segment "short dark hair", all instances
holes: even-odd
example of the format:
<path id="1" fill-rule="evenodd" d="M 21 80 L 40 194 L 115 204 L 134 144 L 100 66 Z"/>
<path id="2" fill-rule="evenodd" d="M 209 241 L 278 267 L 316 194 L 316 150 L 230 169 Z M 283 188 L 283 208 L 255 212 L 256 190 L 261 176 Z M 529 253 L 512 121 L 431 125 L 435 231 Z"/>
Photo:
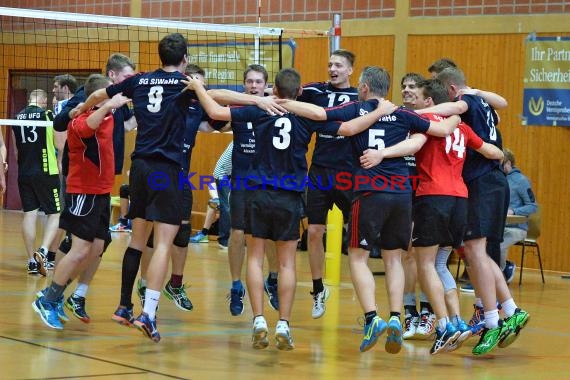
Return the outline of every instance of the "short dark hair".
<path id="1" fill-rule="evenodd" d="M 331 53 L 331 56 L 335 55 L 338 56 L 344 57 L 350 64 L 350 66 L 354 66 L 355 58 L 356 60 L 355 54 L 350 51 L 343 49 L 337 49 Z"/>
<path id="2" fill-rule="evenodd" d="M 195 64 L 188 64 L 187 68 L 186 66 L 185 74 L 188 75 L 195 74 L 199 74 L 203 76 L 204 78 L 206 75 L 204 69 L 203 69 L 199 66 Z"/>
<path id="3" fill-rule="evenodd" d="M 111 82 L 109 78 L 100 74 L 91 74 L 87 79 L 84 86 L 85 94 L 87 97 L 97 90 L 108 87 Z"/>
<path id="4" fill-rule="evenodd" d="M 447 89 L 441 81 L 437 79 L 428 79 L 422 81 L 417 84 L 418 88 L 422 90 L 424 97 L 428 98 L 432 98 L 434 104 L 438 104 L 450 101 L 449 100 L 449 95 Z"/>
<path id="5" fill-rule="evenodd" d="M 110 55 L 107 62 L 105 69 L 105 74 L 108 76 L 109 71 L 121 71 L 124 67 L 129 66 L 134 70 L 136 69 L 136 66 L 131 59 L 127 56 L 123 54 L 119 53 L 115 53 Z"/>
<path id="6" fill-rule="evenodd" d="M 177 66 L 183 61 L 184 57 L 187 53 L 187 48 L 188 44 L 186 38 L 179 33 L 174 33 L 166 36 L 159 42 L 158 47 L 159 56 L 162 64 L 165 66 L 172 65 Z"/>
<path id="7" fill-rule="evenodd" d="M 506 148 L 504 148 L 503 151 L 504 156 L 503 163 L 509 161 L 511 162 L 511 166 L 515 167 L 515 158 L 514 154 L 510 149 Z"/>
<path id="8" fill-rule="evenodd" d="M 403 86 L 404 81 L 410 79 L 414 81 L 417 84 L 425 80 L 425 79 L 421 74 L 413 72 L 411 72 L 404 75 L 401 80 L 401 86 Z"/>
<path id="9" fill-rule="evenodd" d="M 428 72 L 438 74 L 445 69 L 448 68 L 453 67 L 451 68 L 456 68 L 457 66 L 454 61 L 448 58 L 441 58 L 430 65 L 428 69 Z"/>
<path id="10" fill-rule="evenodd" d="M 275 78 L 275 86 L 278 92 L 279 97 L 289 99 L 296 99 L 298 93 L 301 86 L 301 76 L 295 69 L 291 68 L 285 68 L 278 72 Z"/>
<path id="11" fill-rule="evenodd" d="M 369 88 L 371 93 L 382 97 L 386 96 L 388 92 L 390 84 L 390 76 L 388 72 L 384 69 L 377 66 L 366 66 L 362 71 L 360 78 L 360 84 L 367 84 Z"/>
<path id="12" fill-rule="evenodd" d="M 69 74 L 62 74 L 54 77 L 54 83 L 58 82 L 61 87 L 67 86 L 70 92 L 74 94 L 77 89 L 78 85 L 76 78 L 73 75 Z"/>
<path id="13" fill-rule="evenodd" d="M 465 86 L 466 82 L 464 72 L 458 68 L 454 67 L 449 67 L 440 72 L 437 76 L 437 80 L 438 78 L 447 88 L 451 85 L 461 86 Z"/>
<path id="14" fill-rule="evenodd" d="M 257 64 L 250 64 L 246 69 L 243 74 L 243 78 L 244 82 L 245 82 L 247 75 L 250 71 L 253 71 L 258 72 L 263 74 L 265 82 L 267 83 L 268 79 L 268 73 L 265 67 L 261 65 Z"/>

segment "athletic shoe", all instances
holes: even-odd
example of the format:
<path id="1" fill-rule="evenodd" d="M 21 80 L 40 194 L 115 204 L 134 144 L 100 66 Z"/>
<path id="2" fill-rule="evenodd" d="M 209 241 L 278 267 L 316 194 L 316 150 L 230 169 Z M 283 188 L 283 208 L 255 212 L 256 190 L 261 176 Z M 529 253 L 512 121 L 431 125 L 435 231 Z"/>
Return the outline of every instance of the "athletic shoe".
<path id="1" fill-rule="evenodd" d="M 232 316 L 238 316 L 242 314 L 244 307 L 243 300 L 245 296 L 245 288 L 237 289 L 231 288 L 230 293 L 228 296 L 230 312 Z"/>
<path id="2" fill-rule="evenodd" d="M 468 282 L 460 286 L 460 291 L 466 293 L 474 293 L 474 288 L 472 284 L 473 283 Z"/>
<path id="3" fill-rule="evenodd" d="M 466 322 L 460 319 L 456 327 L 456 328 L 460 333 L 459 337 L 449 344 L 446 348 L 447 351 L 450 352 L 455 350 L 461 347 L 461 346 L 466 340 L 472 336 L 472 329 L 468 326 Z"/>
<path id="4" fill-rule="evenodd" d="M 74 294 L 67 298 L 65 305 L 73 314 L 78 319 L 85 323 L 89 323 L 90 319 L 89 315 L 85 312 L 85 298 Z"/>
<path id="5" fill-rule="evenodd" d="M 165 287 L 162 292 L 167 298 L 175 303 L 176 307 L 184 311 L 190 311 L 193 309 L 193 305 L 188 296 L 185 290 L 186 286 L 182 285 L 183 286 L 177 288 L 172 286 L 170 280 Z"/>
<path id="6" fill-rule="evenodd" d="M 134 324 L 139 330 L 143 332 L 143 334 L 149 338 L 156 343 L 160 342 L 161 337 L 157 329 L 156 324 L 156 318 L 152 321 L 147 314 L 143 312 L 135 319 Z"/>
<path id="7" fill-rule="evenodd" d="M 53 261 L 46 261 L 46 270 L 51 271 L 53 271 L 55 268 L 55 260 L 51 260 Z"/>
<path id="8" fill-rule="evenodd" d="M 28 262 L 27 266 L 27 270 L 28 274 L 34 275 L 39 273 L 38 270 L 38 264 L 34 261 L 30 262 Z"/>
<path id="9" fill-rule="evenodd" d="M 56 329 L 63 329 L 63 325 L 58 316 L 57 307 L 57 303 L 53 302 L 49 302 L 45 301 L 45 297 L 42 295 L 33 302 L 32 305 L 33 309 L 38 313 L 42 320 L 48 327 Z"/>
<path id="10" fill-rule="evenodd" d="M 482 333 L 485 327 L 485 322 L 484 320 L 470 327 L 472 335 L 476 335 L 480 336 Z"/>
<path id="11" fill-rule="evenodd" d="M 267 279 L 264 283 L 264 289 L 269 299 L 269 303 L 272 308 L 277 311 L 279 310 L 278 288 L 277 284 L 273 285 L 269 285 Z"/>
<path id="12" fill-rule="evenodd" d="M 406 339 L 411 339 L 415 336 L 418 325 L 420 320 L 419 315 L 415 316 L 406 317 L 405 319 L 403 337 L 403 339 L 408 340 Z"/>
<path id="13" fill-rule="evenodd" d="M 434 313 L 421 313 L 419 323 L 416 332 L 415 337 L 419 339 L 428 340 L 435 334 L 435 325 L 436 317 Z"/>
<path id="14" fill-rule="evenodd" d="M 516 264 L 510 261 L 506 261 L 506 264 L 504 270 L 503 268 L 503 273 L 507 284 L 510 284 L 513 280 L 515 275 L 516 265 Z"/>
<path id="15" fill-rule="evenodd" d="M 280 320 L 277 323 L 275 333 L 276 345 L 279 350 L 283 350 L 287 351 L 295 349 L 294 348 L 293 340 L 290 331 L 290 329 L 287 322 Z"/>
<path id="16" fill-rule="evenodd" d="M 385 350 L 389 353 L 394 354 L 398 353 L 401 349 L 403 340 L 402 337 L 402 328 L 400 320 L 396 317 L 391 317 L 388 323 L 386 343 L 385 344 Z"/>
<path id="17" fill-rule="evenodd" d="M 37 264 L 37 268 L 39 275 L 40 273 L 43 277 L 47 275 L 47 252 L 44 248 L 39 248 L 38 250 L 34 252 L 33 257 Z"/>
<path id="18" fill-rule="evenodd" d="M 218 245 L 219 249 L 224 250 L 228 250 L 228 246 L 227 242 L 226 244 L 224 244 L 220 242 L 218 242 Z"/>
<path id="19" fill-rule="evenodd" d="M 511 330 L 504 321 L 499 321 L 499 325 L 497 327 L 489 329 L 485 328 L 477 345 L 471 350 L 474 355 L 482 355 L 487 353 L 491 351 L 501 341 L 509 334 Z"/>
<path id="20" fill-rule="evenodd" d="M 499 347 L 504 348 L 508 346 L 514 342 L 518 337 L 520 332 L 526 325 L 530 319 L 530 315 L 525 311 L 519 308 L 517 308 L 514 314 L 503 321 L 511 329 L 510 333 L 499 342 Z"/>
<path id="21" fill-rule="evenodd" d="M 56 303 L 56 311 L 59 318 L 62 323 L 66 323 L 70 320 L 68 316 L 66 314 L 64 310 L 64 303 L 63 294 L 58 301 Z M 38 299 L 42 297 L 45 297 L 48 288 L 44 288 L 36 293 L 36 298 Z"/>
<path id="22" fill-rule="evenodd" d="M 436 338 L 433 345 L 430 350 L 430 354 L 435 355 L 441 352 L 446 350 L 450 344 L 457 340 L 457 339 L 462 333 L 454 327 L 452 323 L 447 322 L 446 327 L 443 331 L 436 329 Z"/>
<path id="23" fill-rule="evenodd" d="M 124 224 L 120 222 L 116 224 L 110 227 L 109 226 L 109 231 L 112 232 L 132 232 L 131 226 L 127 225 L 124 225 Z"/>
<path id="24" fill-rule="evenodd" d="M 120 324 L 128 327 L 132 326 L 135 321 L 132 305 L 129 309 L 123 306 L 119 306 L 112 316 L 111 319 Z"/>
<path id="25" fill-rule="evenodd" d="M 192 243 L 208 243 L 209 241 L 208 236 L 199 231 L 194 235 L 190 237 L 189 241 Z"/>
<path id="26" fill-rule="evenodd" d="M 474 304 L 473 305 L 474 309 L 473 314 L 469 322 L 469 326 L 473 327 L 481 322 L 484 322 L 484 311 L 483 307 L 480 307 Z"/>
<path id="27" fill-rule="evenodd" d="M 377 341 L 380 335 L 385 331 L 388 326 L 387 323 L 378 316 L 375 316 L 370 324 L 364 324 L 364 336 L 362 342 L 360 346 L 360 351 L 365 352 L 373 348 Z"/>
<path id="28" fill-rule="evenodd" d="M 317 319 L 323 316 L 326 310 L 325 302 L 329 299 L 330 293 L 328 288 L 324 286 L 323 291 L 314 294 L 313 292 L 309 293 L 313 296 L 312 319 Z"/>
<path id="29" fill-rule="evenodd" d="M 269 341 L 267 336 L 268 334 L 268 329 L 266 321 L 263 316 L 258 316 L 253 319 L 252 338 L 252 344 L 253 348 L 260 349 L 264 349 L 269 345 Z"/>

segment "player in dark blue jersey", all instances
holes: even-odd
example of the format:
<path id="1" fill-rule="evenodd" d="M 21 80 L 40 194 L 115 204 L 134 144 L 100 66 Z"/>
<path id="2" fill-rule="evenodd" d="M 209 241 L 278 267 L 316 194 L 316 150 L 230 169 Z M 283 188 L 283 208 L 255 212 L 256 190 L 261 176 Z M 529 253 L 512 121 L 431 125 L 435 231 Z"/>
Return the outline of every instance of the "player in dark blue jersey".
<path id="1" fill-rule="evenodd" d="M 353 163 L 351 146 L 348 137 L 320 132 L 316 136 L 316 140 L 309 171 L 309 179 L 312 184 L 307 190 L 307 205 L 306 214 L 308 218 L 308 250 L 313 286 L 312 294 L 313 298 L 312 318 L 320 318 L 326 312 L 325 302 L 329 296 L 329 289 L 323 286 L 323 280 L 325 257 L 323 238 L 328 211 L 335 205 L 342 211 L 344 218 L 344 224 L 348 223 L 352 198 L 352 190 L 337 190 L 336 174 L 351 171 Z M 353 53 L 346 50 L 340 49 L 333 52 L 329 58 L 328 67 L 329 81 L 305 84 L 298 100 L 324 107 L 331 107 L 345 104 L 358 98 L 358 90 L 350 85 L 350 76 L 353 72 L 353 68 L 355 57 Z"/>
<path id="2" fill-rule="evenodd" d="M 289 111 L 318 120 L 360 120 L 368 123 L 369 128 L 351 138 L 353 153 L 356 160 L 369 149 L 377 149 L 387 155 L 378 165 L 362 167 L 356 162 L 352 173 L 343 174 L 339 180 L 342 186 L 352 189 L 355 193 L 352 209 L 349 248 L 349 258 L 353 283 L 365 315 L 365 335 L 359 350 L 368 351 L 376 343 L 380 334 L 388 328 L 386 350 L 392 354 L 401 350 L 402 334 L 400 316 L 403 300 L 404 275 L 400 257 L 408 247 L 411 230 L 411 187 L 408 180 L 409 169 L 403 156 L 414 151 L 392 150 L 400 143 L 406 140 L 410 130 L 442 136 L 449 134 L 459 122 L 459 117 L 450 118 L 438 123 L 425 120 L 412 111 L 401 107 L 391 114 L 382 116 L 376 106 L 387 93 L 390 81 L 388 73 L 383 69 L 372 66 L 365 68 L 361 74 L 359 84 L 359 102 L 353 102 L 337 107 L 326 109 L 297 102 L 288 102 L 283 104 Z M 386 285 L 388 289 L 390 308 L 390 320 L 387 325 L 377 314 L 374 291 L 375 281 L 367 263 L 371 246 L 380 247 L 386 268 Z"/>
<path id="3" fill-rule="evenodd" d="M 190 88 L 195 90 L 203 106 L 211 117 L 216 120 L 253 121 L 256 141 L 256 151 L 252 163 L 252 175 L 248 178 L 247 189 L 252 191 L 248 194 L 249 214 L 249 222 L 245 232 L 251 232 L 252 238 L 248 243 L 248 256 L 247 283 L 254 316 L 253 327 L 253 348 L 265 348 L 268 344 L 268 329 L 263 313 L 263 277 L 262 270 L 265 239 L 275 240 L 279 261 L 279 321 L 276 327 L 277 348 L 284 350 L 294 349 L 289 327 L 289 322 L 296 284 L 295 261 L 296 248 L 299 235 L 299 224 L 302 211 L 301 193 L 305 190 L 307 164 L 305 156 L 312 132 L 336 133 L 348 135 L 360 132 L 363 128 L 355 128 L 352 122 L 340 124 L 316 124 L 292 114 L 270 115 L 256 107 L 237 107 L 229 109 L 218 105 L 205 91 L 199 82 L 191 79 L 188 83 Z M 283 69 L 277 75 L 275 79 L 274 95 L 283 99 L 295 99 L 300 90 L 300 75 L 293 69 Z"/>
<path id="4" fill-rule="evenodd" d="M 252 122 L 242 122 L 232 121 L 233 136 L 232 165 L 232 186 L 230 197 L 231 231 L 228 252 L 228 257 L 232 286 L 230 290 L 230 313 L 235 316 L 243 314 L 243 299 L 245 295 L 245 289 L 241 281 L 241 275 L 245 253 L 245 237 L 244 233 L 246 225 L 246 207 L 247 183 L 246 179 L 250 174 L 250 164 L 255 154 L 256 144 Z M 269 298 L 269 303 L 276 311 L 279 307 L 278 298 L 278 265 L 273 242 L 267 240 L 266 249 L 266 254 L 269 267 L 269 273 L 264 285 L 265 291 Z M 267 86 L 268 73 L 262 65 L 252 64 L 244 72 L 244 90 L 246 94 L 262 97 Z"/>
<path id="5" fill-rule="evenodd" d="M 485 328 L 479 342 L 473 349 L 474 354 L 479 355 L 487 353 L 497 345 L 504 347 L 512 343 L 529 319 L 529 313 L 518 308 L 513 299 L 504 277 L 497 263 L 486 253 L 493 254 L 501 249 L 497 247 L 502 240 L 509 200 L 508 183 L 498 160 L 489 160 L 476 152 L 469 150 L 463 172 L 463 176 L 469 191 L 468 206 L 468 228 L 464 239 L 466 259 L 469 265 L 469 273 L 477 296 L 481 298 L 485 315 Z M 446 68 L 437 76 L 446 86 L 451 98 L 457 101 L 450 103 L 445 103 L 429 108 L 427 112 L 446 114 L 454 113 L 459 114 L 464 122 L 471 126 L 474 132 L 486 142 L 499 146 L 498 119 L 493 107 L 506 106 L 506 101 L 496 94 L 470 90 L 467 86 L 463 72 L 456 68 Z M 500 302 L 506 318 L 500 322 L 496 301 Z"/>
<path id="6" fill-rule="evenodd" d="M 129 213 L 133 224 L 131 240 L 125 256 L 136 256 L 139 260 L 148 238 L 148 224 L 154 224 L 155 238 L 154 251 L 147 274 L 148 280 L 143 313 L 136 319 L 135 325 L 156 343 L 161 339 L 156 327 L 155 314 L 168 266 L 170 248 L 183 218 L 183 211 L 180 207 L 183 194 L 178 185 L 178 180 L 182 164 L 182 152 L 188 110 L 191 102 L 195 97 L 189 92 L 181 92 L 185 87 L 181 80 L 186 78 L 183 73 L 188 63 L 186 40 L 179 32 L 165 36 L 159 43 L 158 49 L 162 67 L 152 72 L 136 75 L 91 95 L 78 110 L 82 112 L 102 100 L 121 92 L 133 100 L 134 113 L 137 120 L 138 128 L 129 180 L 131 191 L 131 205 Z M 121 304 L 121 310 L 125 311 L 126 320 L 130 320 L 129 310 L 133 306 Z M 123 294 L 121 299 L 130 299 L 130 294 Z"/>

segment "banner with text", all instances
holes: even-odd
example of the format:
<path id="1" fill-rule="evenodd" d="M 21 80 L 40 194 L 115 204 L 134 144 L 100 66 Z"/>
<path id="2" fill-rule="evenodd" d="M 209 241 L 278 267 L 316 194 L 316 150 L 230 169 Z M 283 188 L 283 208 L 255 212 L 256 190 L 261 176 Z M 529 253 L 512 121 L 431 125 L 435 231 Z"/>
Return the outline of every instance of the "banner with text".
<path id="1" fill-rule="evenodd" d="M 243 91 L 243 73 L 250 64 L 257 63 L 265 67 L 268 73 L 268 83 L 273 83 L 276 74 L 282 68 L 294 67 L 294 51 L 296 46 L 293 40 L 280 43 L 278 41 L 270 42 L 262 42 L 258 44 L 251 42 L 233 42 L 213 44 L 192 44 L 188 45 L 189 63 L 198 65 L 205 70 L 207 85 L 211 88 L 224 88 L 240 92 Z"/>
<path id="2" fill-rule="evenodd" d="M 524 77 L 524 94 L 523 115 L 527 125 L 556 126 L 570 126 L 570 39 L 555 37 L 540 37 L 526 42 L 526 57 Z"/>

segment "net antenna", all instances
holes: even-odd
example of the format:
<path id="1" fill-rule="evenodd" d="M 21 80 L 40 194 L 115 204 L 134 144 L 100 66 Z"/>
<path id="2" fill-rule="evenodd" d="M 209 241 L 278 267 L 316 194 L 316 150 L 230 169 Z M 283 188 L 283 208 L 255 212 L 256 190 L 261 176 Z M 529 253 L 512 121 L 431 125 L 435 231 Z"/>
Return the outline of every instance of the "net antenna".
<path id="1" fill-rule="evenodd" d="M 242 91 L 243 72 L 249 64 L 257 63 L 265 66 L 271 79 L 282 67 L 282 29 L 273 27 L 228 25 L 110 16 L 94 15 L 15 8 L 0 7 L 0 125 L 21 125 L 16 116 L 26 105 L 28 96 L 34 89 L 43 89 L 50 97 L 48 108 L 52 109 L 52 92 L 54 77 L 61 74 L 71 74 L 78 79 L 79 85 L 92 73 L 101 73 L 105 67 L 109 56 L 114 53 L 126 54 L 137 66 L 137 71 L 151 71 L 161 66 L 157 50 L 158 41 L 174 31 L 187 37 L 189 63 L 197 64 L 205 70 L 208 86 L 212 88 L 226 88 Z M 50 123 L 43 121 L 26 121 L 26 125 L 46 126 Z"/>
<path id="2" fill-rule="evenodd" d="M 341 14 L 333 14 L 332 26 L 330 30 L 330 37 L 329 35 L 330 42 L 329 53 L 331 54 L 336 50 L 340 49 L 341 29 Z"/>

